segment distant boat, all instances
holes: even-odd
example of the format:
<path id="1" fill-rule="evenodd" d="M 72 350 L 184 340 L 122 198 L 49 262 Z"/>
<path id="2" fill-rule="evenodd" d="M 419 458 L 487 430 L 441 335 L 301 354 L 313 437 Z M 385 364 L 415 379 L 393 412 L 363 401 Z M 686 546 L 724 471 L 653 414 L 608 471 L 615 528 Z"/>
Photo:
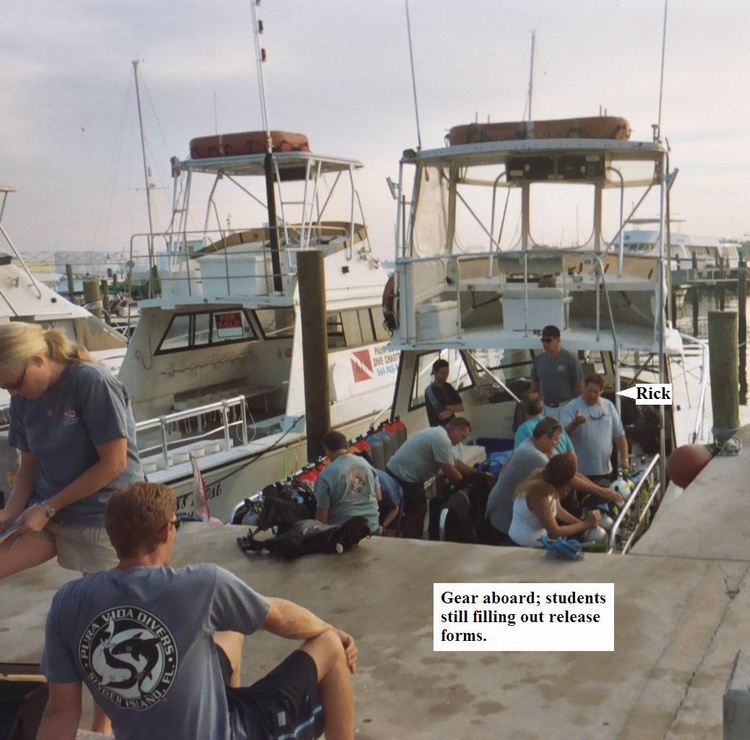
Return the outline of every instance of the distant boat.
<path id="1" fill-rule="evenodd" d="M 177 492 L 179 510 L 191 510 L 193 479 L 190 455 L 197 456 L 213 515 L 226 520 L 233 504 L 255 490 L 259 482 L 280 478 L 307 462 L 304 394 L 316 393 L 316 388 L 304 388 L 299 287 L 297 255 L 309 249 L 324 252 L 331 424 L 349 434 L 365 425 L 391 403 L 398 355 L 387 347 L 380 300 L 388 277 L 371 249 L 353 177 L 362 165 L 354 160 L 313 154 L 303 136 L 273 132 L 274 151 L 267 155 L 264 131 L 193 139 L 190 159 L 172 161 L 175 191 L 175 209 L 169 234 L 149 235 L 155 244 L 166 244 L 166 254 L 155 254 L 162 297 L 138 301 L 139 317 L 120 374 L 133 402 L 143 463 L 150 480 L 169 484 Z M 201 231 L 189 231 L 190 223 L 205 224 Z M 220 205 L 232 194 L 238 197 L 227 207 Z M 231 228 L 225 209 L 231 208 Z"/>
<path id="2" fill-rule="evenodd" d="M 665 249 L 665 254 L 669 259 L 671 271 L 686 271 L 693 270 L 701 273 L 724 270 L 728 274 L 738 267 L 741 251 L 741 243 L 717 237 L 670 233 L 668 243 L 668 250 Z M 623 232 L 623 249 L 625 254 L 658 257 L 660 234 L 658 230 L 634 229 Z M 612 248 L 618 247 L 616 242 Z"/>

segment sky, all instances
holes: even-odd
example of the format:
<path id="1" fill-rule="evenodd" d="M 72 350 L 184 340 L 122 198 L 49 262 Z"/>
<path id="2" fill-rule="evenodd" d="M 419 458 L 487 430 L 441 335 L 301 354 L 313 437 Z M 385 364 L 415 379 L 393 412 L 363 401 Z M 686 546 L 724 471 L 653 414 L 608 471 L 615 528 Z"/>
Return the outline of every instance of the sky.
<path id="1" fill-rule="evenodd" d="M 188 157 L 190 139 L 197 136 L 262 129 L 250 0 L 4 0 L 0 42 L 3 63 L 0 90 L 0 184 L 15 186 L 1 221 L 21 253 L 85 250 L 119 253 L 128 246 L 131 234 L 145 231 L 148 223 L 132 61 L 139 60 L 148 165 L 151 169 L 157 228 L 167 225 L 171 197 L 170 156 Z M 532 32 L 535 36 L 532 112 L 535 119 L 578 117 L 606 112 L 630 120 L 633 139 L 650 140 L 659 112 L 664 0 L 410 0 L 409 6 L 422 148 L 439 148 L 449 127 L 478 120 L 507 121 L 523 119 L 528 95 Z M 382 257 L 392 259 L 395 206 L 385 180 L 397 177 L 400 154 L 418 143 L 404 0 L 264 0 L 258 9 L 267 57 L 264 72 L 271 128 L 305 133 L 315 152 L 356 158 L 365 165 L 357 182 L 373 246 Z M 748 239 L 750 182 L 750 49 L 745 38 L 750 27 L 750 4 L 743 0 L 670 0 L 667 13 L 666 52 L 661 118 L 662 132 L 671 150 L 670 165 L 680 170 L 672 192 L 672 212 L 682 232 Z"/>

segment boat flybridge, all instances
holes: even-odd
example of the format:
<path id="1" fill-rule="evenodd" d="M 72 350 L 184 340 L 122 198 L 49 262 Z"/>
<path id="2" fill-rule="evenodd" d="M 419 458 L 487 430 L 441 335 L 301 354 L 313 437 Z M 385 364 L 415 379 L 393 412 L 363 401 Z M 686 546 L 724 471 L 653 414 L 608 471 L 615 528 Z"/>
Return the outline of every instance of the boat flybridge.
<path id="1" fill-rule="evenodd" d="M 512 425 L 517 401 L 529 385 L 532 359 L 542 348 L 539 336 L 544 325 L 558 325 L 564 348 L 579 355 L 585 375 L 595 370 L 606 379 L 605 395 L 620 408 L 632 453 L 631 468 L 640 470 L 642 491 L 629 502 L 647 516 L 666 484 L 664 460 L 674 446 L 701 439 L 707 365 L 704 346 L 687 342 L 673 327 L 668 311 L 669 284 L 665 277 L 666 255 L 627 254 L 621 243 L 626 203 L 655 204 L 658 213 L 665 214 L 669 177 L 667 148 L 658 140 L 640 142 L 618 137 L 585 138 L 582 132 L 549 133 L 549 138 L 533 138 L 533 130 L 494 141 L 491 136 L 455 137 L 453 128 L 444 148 L 404 152 L 400 164 L 395 286 L 387 308 L 392 310 L 392 347 L 401 351 L 393 411 L 412 430 L 426 423 L 424 395 L 433 361 L 440 355 L 451 363 L 451 382 L 460 392 L 475 438 L 484 438 L 502 449 L 513 437 Z M 673 383 L 675 406 L 639 406 L 615 392 L 643 383 Z M 624 524 L 624 512 L 611 536 L 611 549 L 626 549 L 642 526 Z M 583 238 L 563 237 L 584 230 Z"/>
<path id="2" fill-rule="evenodd" d="M 351 435 L 390 405 L 398 355 L 385 346 L 389 337 L 383 326 L 381 299 L 387 276 L 371 249 L 353 177 L 361 165 L 353 160 L 312 154 L 303 136 L 273 132 L 273 152 L 265 153 L 266 132 L 210 137 L 191 141 L 191 158 L 171 162 L 174 179 L 174 211 L 170 230 L 160 236 L 167 254 L 156 254 L 160 243 L 154 235 L 134 239 L 135 253 L 146 243 L 161 296 L 139 302 L 140 314 L 120 376 L 132 398 L 142 459 L 150 480 L 167 483 L 177 491 L 179 509 L 190 510 L 196 462 L 204 479 L 213 515 L 226 520 L 233 505 L 272 480 L 281 479 L 306 463 L 305 394 L 315 394 L 320 388 L 304 388 L 299 284 L 298 255 L 307 250 L 321 250 L 324 266 L 331 426 Z"/>

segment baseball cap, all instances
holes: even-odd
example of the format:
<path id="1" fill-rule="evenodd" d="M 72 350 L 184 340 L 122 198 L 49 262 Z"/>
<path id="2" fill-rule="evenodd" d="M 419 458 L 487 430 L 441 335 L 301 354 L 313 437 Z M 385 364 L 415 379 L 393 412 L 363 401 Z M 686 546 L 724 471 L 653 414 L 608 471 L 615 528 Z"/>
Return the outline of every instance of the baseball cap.
<path id="1" fill-rule="evenodd" d="M 560 338 L 560 331 L 558 327 L 554 325 L 546 325 L 542 330 L 541 337 Z"/>

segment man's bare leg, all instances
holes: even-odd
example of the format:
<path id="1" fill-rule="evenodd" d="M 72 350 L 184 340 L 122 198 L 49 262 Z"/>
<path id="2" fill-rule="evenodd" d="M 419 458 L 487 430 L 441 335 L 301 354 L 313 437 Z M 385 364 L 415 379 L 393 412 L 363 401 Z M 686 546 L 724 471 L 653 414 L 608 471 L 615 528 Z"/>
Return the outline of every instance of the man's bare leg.
<path id="1" fill-rule="evenodd" d="M 112 726 L 109 718 L 94 698 L 93 705 L 93 714 L 91 730 L 93 732 L 105 735 L 112 735 Z"/>
<path id="2" fill-rule="evenodd" d="M 213 639 L 216 644 L 223 649 L 230 661 L 232 669 L 232 675 L 230 681 L 229 686 L 236 688 L 240 687 L 240 679 L 242 652 L 244 637 L 241 633 L 230 631 L 218 631 L 213 633 Z"/>
<path id="3" fill-rule="evenodd" d="M 319 694 L 324 713 L 324 730 L 326 740 L 352 740 L 354 733 L 354 701 L 350 669 L 347 663 L 347 658 L 340 637 L 332 630 L 328 630 L 320 635 L 305 642 L 300 649 L 308 653 L 315 661 L 317 669 Z"/>

